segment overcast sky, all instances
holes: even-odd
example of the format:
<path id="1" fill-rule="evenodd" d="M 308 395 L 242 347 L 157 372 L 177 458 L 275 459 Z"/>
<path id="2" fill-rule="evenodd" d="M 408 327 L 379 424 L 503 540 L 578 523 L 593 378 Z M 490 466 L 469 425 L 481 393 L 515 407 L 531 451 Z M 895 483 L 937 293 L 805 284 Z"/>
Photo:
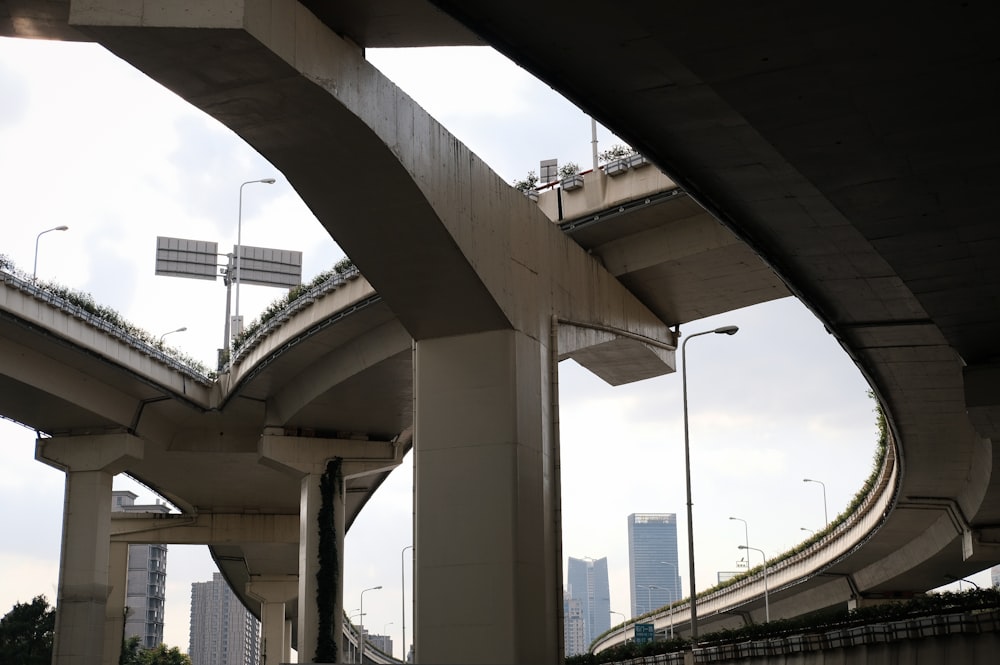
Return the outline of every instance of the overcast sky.
<path id="1" fill-rule="evenodd" d="M 154 242 L 161 235 L 235 244 L 240 183 L 273 176 L 277 183 L 247 185 L 243 193 L 242 236 L 244 244 L 303 251 L 305 281 L 344 255 L 277 170 L 226 129 L 96 45 L 0 39 L 0 251 L 30 273 L 37 253 L 38 277 L 84 291 L 156 336 L 186 326 L 166 340 L 211 368 L 223 337 L 225 290 L 221 283 L 154 276 Z M 747 520 L 750 544 L 776 556 L 824 525 L 822 487 L 801 481 L 807 476 L 825 482 L 830 518 L 844 509 L 871 469 L 876 434 L 872 402 L 862 377 L 834 340 L 802 305 L 790 298 L 686 325 L 686 334 L 731 324 L 741 327 L 736 336 L 706 336 L 688 345 L 689 397 L 698 587 L 713 586 L 719 571 L 736 571 L 745 531 L 735 517 Z M 626 515 L 635 512 L 677 513 L 683 588 L 688 589 L 680 373 L 613 389 L 571 362 L 560 365 L 564 557 L 608 557 L 613 610 L 629 615 Z M 369 58 L 509 182 L 522 177 L 546 158 L 591 164 L 590 118 L 487 48 L 368 51 Z M 62 515 L 63 473 L 33 460 L 35 433 L 0 419 L 0 534 L 0 613 L 40 593 L 55 602 Z M 345 610 L 355 611 L 362 588 L 383 585 L 364 597 L 367 629 L 394 637 L 396 655 L 401 656 L 403 548 L 412 542 L 411 468 L 408 459 L 379 490 L 348 534 L 345 559 Z M 215 569 L 206 547 L 169 547 L 165 642 L 187 651 L 190 583 L 208 580 Z M 240 309 L 249 321 L 281 293 L 277 290 L 243 284 Z M 154 503 L 155 495 L 121 476 L 115 488 L 137 491 L 140 503 Z M 601 128 L 601 150 L 619 141 Z M 410 557 L 405 552 L 405 582 L 410 600 Z M 413 639 L 412 615 L 406 614 L 407 642 Z M 37 233 L 65 223 L 68 232 Z M 972 579 L 988 584 L 987 574 Z"/>

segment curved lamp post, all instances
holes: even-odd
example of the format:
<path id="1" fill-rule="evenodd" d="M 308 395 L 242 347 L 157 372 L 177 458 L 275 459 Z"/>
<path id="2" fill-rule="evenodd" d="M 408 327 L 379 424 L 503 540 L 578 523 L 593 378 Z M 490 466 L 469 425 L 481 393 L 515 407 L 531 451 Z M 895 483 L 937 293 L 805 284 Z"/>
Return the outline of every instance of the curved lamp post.
<path id="1" fill-rule="evenodd" d="M 238 217 L 238 232 L 236 249 L 235 266 L 236 277 L 235 282 L 235 318 L 239 326 L 239 296 L 241 257 L 241 236 L 242 214 L 242 201 L 243 187 L 248 184 L 253 184 L 257 183 L 266 184 L 273 184 L 276 182 L 274 178 L 265 178 L 263 179 L 253 180 L 244 182 L 240 185 L 239 192 Z M 233 331 L 234 336 L 240 331 Z"/>
<path id="2" fill-rule="evenodd" d="M 745 534 L 745 545 L 749 545 L 748 534 L 748 524 L 746 520 L 741 518 L 731 516 L 729 519 L 730 520 L 743 522 L 744 526 Z M 748 554 L 747 555 L 747 567 L 749 571 L 749 567 L 750 569 Z"/>
<path id="3" fill-rule="evenodd" d="M 958 582 L 958 588 L 960 593 L 962 590 L 962 582 L 969 583 L 977 589 L 982 588 L 976 583 L 969 579 L 965 578 L 961 578 L 947 573 L 944 577 L 948 580 L 952 582 Z"/>
<path id="4" fill-rule="evenodd" d="M 651 599 L 651 591 L 654 587 L 659 590 L 666 590 L 656 585 L 637 585 L 647 589 L 647 612 L 652 612 Z"/>
<path id="5" fill-rule="evenodd" d="M 770 622 L 769 613 L 769 602 L 767 578 L 767 565 L 766 556 L 763 550 L 747 546 L 741 545 L 739 549 L 752 550 L 762 554 L 763 564 L 764 595 L 765 605 L 765 618 L 766 622 Z M 748 556 L 748 563 L 749 561 L 749 554 Z"/>
<path id="6" fill-rule="evenodd" d="M 626 630 L 626 625 L 627 619 L 625 615 L 619 612 L 613 610 L 609 610 L 609 614 L 614 614 L 622 617 L 623 621 L 622 634 L 623 644 L 627 643 Z"/>
<path id="7" fill-rule="evenodd" d="M 355 610 L 348 615 L 348 619 L 352 626 L 354 626 L 353 621 L 354 617 L 359 617 L 359 622 L 362 616 L 360 610 Z M 357 649 L 356 650 L 357 644 L 356 642 L 355 645 L 354 654 L 351 654 L 350 643 L 348 643 L 348 654 L 350 657 L 350 662 L 353 663 L 356 655 Z"/>
<path id="8" fill-rule="evenodd" d="M 52 231 L 66 231 L 69 227 L 65 225 L 61 225 L 43 231 L 37 234 L 36 239 L 34 258 L 33 275 L 33 281 L 36 281 L 37 271 L 37 264 L 39 241 L 41 236 Z"/>
<path id="9" fill-rule="evenodd" d="M 691 634 L 692 641 L 696 640 L 698 635 L 697 626 L 696 593 L 692 502 L 688 407 L 687 390 L 687 378 L 686 345 L 692 339 L 699 336 L 709 334 L 719 334 L 734 335 L 738 330 L 738 326 L 724 326 L 712 330 L 696 333 L 686 337 L 682 343 L 681 351 L 682 361 L 682 376 L 684 440 L 687 504 L 687 521 L 689 558 L 690 608 Z"/>
<path id="10" fill-rule="evenodd" d="M 405 661 L 406 659 L 407 648 L 405 636 L 406 635 L 405 624 L 405 616 L 406 612 L 405 607 L 405 550 L 414 548 L 412 544 L 401 549 L 401 576 L 402 618 L 402 656 L 401 660 Z"/>
<path id="11" fill-rule="evenodd" d="M 159 338 L 159 343 L 162 344 L 165 337 L 170 334 L 187 331 L 187 327 L 182 327 L 172 330 L 162 334 Z"/>
<path id="12" fill-rule="evenodd" d="M 678 582 L 679 576 L 677 567 L 673 562 L 661 561 L 661 564 L 669 566 L 673 569 L 672 588 L 673 598 L 670 604 L 668 615 L 669 615 L 669 632 L 671 640 L 674 636 L 673 623 L 673 603 L 680 599 L 680 594 L 678 586 Z"/>
<path id="13" fill-rule="evenodd" d="M 364 622 L 363 599 L 364 595 L 367 591 L 383 589 L 381 585 L 369 588 L 363 590 L 360 595 L 360 620 L 361 620 L 359 628 L 359 663 L 363 663 L 364 655 L 364 633 L 363 622 Z"/>
<path id="14" fill-rule="evenodd" d="M 808 478 L 804 478 L 802 482 L 810 482 L 819 484 L 822 487 L 823 497 L 824 512 L 825 526 L 828 526 L 829 522 L 828 519 L 827 504 L 826 491 L 825 484 L 821 481 Z"/>

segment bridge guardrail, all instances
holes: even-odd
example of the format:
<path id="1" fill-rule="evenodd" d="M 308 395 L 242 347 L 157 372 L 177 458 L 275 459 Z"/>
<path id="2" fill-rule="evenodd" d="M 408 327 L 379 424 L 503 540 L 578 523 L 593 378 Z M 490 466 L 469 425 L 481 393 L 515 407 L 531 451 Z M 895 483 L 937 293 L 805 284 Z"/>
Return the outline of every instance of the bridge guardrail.
<path id="1" fill-rule="evenodd" d="M 179 361 L 147 341 L 63 298 L 40 287 L 31 281 L 22 278 L 5 269 L 0 271 L 4 283 L 73 317 L 119 340 L 132 348 L 207 387 L 213 384 L 212 378 L 192 367 Z"/>
<path id="2" fill-rule="evenodd" d="M 232 367 L 239 364 L 260 342 L 300 311 L 312 305 L 319 299 L 334 291 L 347 282 L 356 280 L 362 276 L 358 268 L 353 266 L 344 272 L 334 274 L 327 280 L 301 293 L 283 309 L 258 327 L 252 334 L 242 341 L 229 360 L 228 366 Z"/>

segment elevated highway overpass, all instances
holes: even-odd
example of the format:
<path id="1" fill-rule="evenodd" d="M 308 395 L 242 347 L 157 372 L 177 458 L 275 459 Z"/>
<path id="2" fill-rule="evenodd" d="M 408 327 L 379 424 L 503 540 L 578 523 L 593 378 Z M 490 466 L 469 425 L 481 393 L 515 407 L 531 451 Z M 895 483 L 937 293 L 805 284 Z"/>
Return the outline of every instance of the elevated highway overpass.
<path id="1" fill-rule="evenodd" d="M 333 455 L 352 460 L 356 472 L 345 479 L 344 532 L 367 500 L 412 444 L 412 339 L 368 282 L 355 270 L 303 293 L 234 351 L 233 359 L 216 380 L 172 359 L 157 347 L 36 285 L 29 277 L 5 272 L 0 310 L 6 361 L 1 377 L 4 415 L 45 433 L 38 443 L 38 457 L 78 477 L 94 469 L 90 453 L 122 444 L 121 455 L 99 461 L 115 472 L 126 471 L 179 507 L 184 514 L 169 516 L 110 515 L 111 580 L 124 570 L 124 546 L 132 543 L 207 544 L 227 580 L 244 602 L 272 624 L 298 621 L 299 516 L 302 472 L 281 451 L 318 447 L 322 461 Z M 619 176 L 610 185 L 601 173 L 586 173 L 587 194 L 565 202 L 563 224 L 576 222 L 593 230 L 612 217 L 619 221 L 618 247 L 653 227 L 674 228 L 673 238 L 691 238 L 660 261 L 663 267 L 711 281 L 743 272 L 743 285 L 758 284 L 749 296 L 743 290 L 674 303 L 695 313 L 727 310 L 786 293 L 773 274 L 653 167 Z M 614 383 L 622 377 L 593 347 L 616 342 L 606 329 L 565 322 L 559 327 L 561 358 L 573 357 Z M 123 597 L 112 593 L 107 608 L 106 640 L 119 633 Z M 722 274 L 711 255 L 734 256 L 741 257 Z M 542 210 L 560 193 L 552 190 L 541 195 Z M 63 547 L 79 556 L 68 528 Z M 589 250 L 604 260 L 601 243 L 591 241 Z"/>
<path id="2" fill-rule="evenodd" d="M 182 18 L 124 5 L 5 3 L 4 35 L 96 40 L 236 130 L 284 172 L 327 228 L 370 278 L 416 344 L 416 439 L 421 441 L 421 421 L 440 436 L 433 414 L 420 419 L 420 396 L 441 386 L 419 380 L 421 357 L 433 366 L 462 348 L 456 341 L 485 342 L 491 350 L 546 338 L 550 314 L 583 323 L 599 323 L 608 300 L 580 315 L 586 297 L 526 302 L 539 283 L 567 285 L 560 265 L 579 261 L 575 252 L 545 236 L 545 253 L 532 253 L 535 218 L 474 159 L 362 62 L 364 46 L 379 46 L 403 8 L 461 28 L 448 41 L 419 20 L 410 21 L 411 43 L 490 43 L 570 98 L 650 158 L 776 271 L 782 282 L 819 316 L 867 376 L 886 411 L 897 448 L 898 477 L 880 527 L 820 578 L 789 593 L 789 611 L 803 611 L 848 600 L 917 592 L 938 586 L 944 570 L 960 576 L 997 562 L 1000 524 L 993 444 L 1000 420 L 999 367 L 993 345 L 998 333 L 997 203 L 987 184 L 996 169 L 999 137 L 988 130 L 996 103 L 995 10 L 987 3 L 935 6 L 851 4 L 805 11 L 730 3 L 705 8 L 673 3 L 631 5 L 585 0 L 574 5 L 576 20 L 567 21 L 559 8 L 525 3 L 371 2 L 386 14 L 324 8 L 314 14 L 296 3 L 247 4 L 221 13 L 191 11 Z M 544 618 L 557 597 L 554 569 L 543 565 L 510 578 L 517 620 L 491 623 L 490 639 L 461 644 L 441 638 L 459 617 L 419 606 L 422 656 L 434 660 L 552 659 L 556 624 Z M 381 167 L 404 194 L 395 202 L 374 201 L 368 186 L 337 165 L 337 156 L 349 153 Z M 645 292 L 614 276 L 665 327 L 687 322 L 671 302 L 677 293 Z M 418 584 L 439 584 L 447 555 L 419 538 Z M 554 547 L 548 543 L 524 557 L 533 562 L 553 560 Z M 451 597 L 446 601 L 492 618 L 494 610 Z M 454 303 L 466 305 L 462 322 L 447 314 Z M 344 190 L 330 193 L 330 178 L 343 178 Z M 499 225 L 496 211 L 523 220 Z M 362 227 L 349 221 L 373 215 L 377 222 Z M 405 249 L 428 248 L 419 260 Z M 535 597 L 525 586 L 546 589 Z M 514 351 L 515 364 L 530 362 Z"/>

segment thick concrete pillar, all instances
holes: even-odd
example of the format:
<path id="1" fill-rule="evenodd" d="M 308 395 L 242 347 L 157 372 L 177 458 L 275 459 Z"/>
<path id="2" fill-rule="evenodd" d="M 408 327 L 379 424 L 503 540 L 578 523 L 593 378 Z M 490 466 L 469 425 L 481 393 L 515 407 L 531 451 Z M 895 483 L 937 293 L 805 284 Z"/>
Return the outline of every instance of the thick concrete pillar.
<path id="1" fill-rule="evenodd" d="M 320 632 L 316 589 L 319 567 L 319 545 L 320 534 L 318 518 L 322 502 L 320 482 L 330 460 L 340 459 L 343 479 L 398 466 L 401 459 L 401 447 L 387 442 L 378 442 L 296 437 L 276 435 L 266 435 L 261 438 L 259 449 L 261 463 L 300 477 L 300 486 L 298 598 L 298 628 L 299 662 L 313 662 Z M 342 582 L 337 585 L 333 610 L 331 637 L 339 648 L 342 643 L 344 538 L 346 529 L 345 482 L 334 495 L 334 524 L 338 562 L 338 578 Z"/>
<path id="2" fill-rule="evenodd" d="M 108 579 L 109 591 L 106 608 L 103 655 L 103 665 L 118 665 L 121 646 L 124 638 L 127 586 L 129 544 L 121 542 L 111 542 L 109 556 L 109 575 Z"/>
<path id="3" fill-rule="evenodd" d="M 298 580 L 294 577 L 276 577 L 256 576 L 246 586 L 248 594 L 261 602 L 261 645 L 262 665 L 277 665 L 291 661 L 291 631 L 286 629 L 286 625 L 290 626 L 290 622 L 285 622 L 286 604 L 298 596 Z"/>
<path id="4" fill-rule="evenodd" d="M 66 471 L 63 529 L 53 659 L 53 665 L 90 665 L 104 662 L 106 609 L 109 593 L 109 572 L 112 481 L 115 474 L 125 470 L 130 462 L 143 456 L 142 440 L 127 434 L 38 439 L 36 443 L 36 459 Z"/>
<path id="5" fill-rule="evenodd" d="M 548 355 L 541 342 L 516 331 L 503 330 L 421 341 L 416 344 L 415 373 L 416 412 L 415 421 L 415 652 L 418 663 L 537 663 L 558 661 L 558 537 L 555 518 L 557 504 Z"/>

